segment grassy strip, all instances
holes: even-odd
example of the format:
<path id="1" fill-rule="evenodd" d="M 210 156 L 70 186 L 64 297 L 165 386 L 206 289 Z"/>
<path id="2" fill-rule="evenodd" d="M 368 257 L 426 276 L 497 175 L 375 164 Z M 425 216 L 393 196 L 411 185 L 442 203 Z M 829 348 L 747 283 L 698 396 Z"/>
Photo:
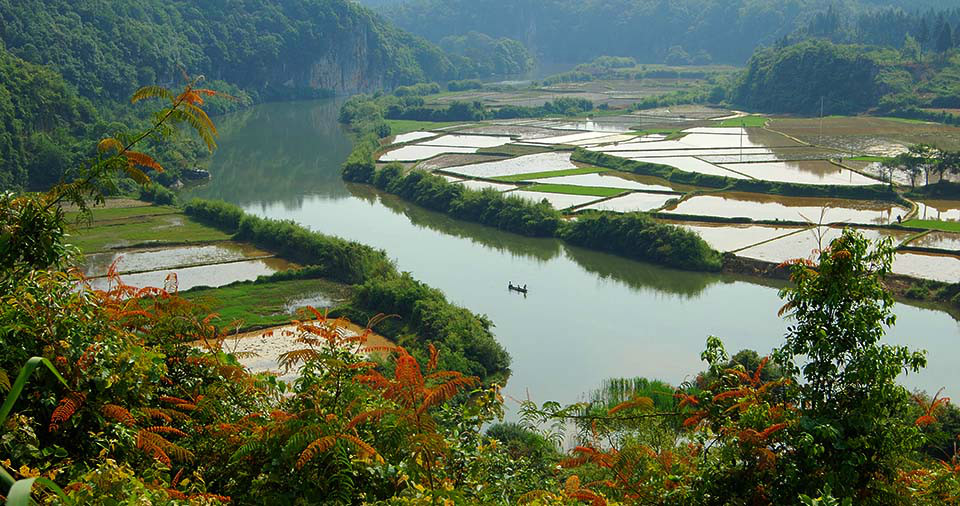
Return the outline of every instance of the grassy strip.
<path id="1" fill-rule="evenodd" d="M 656 134 L 669 135 L 667 136 L 674 135 L 680 133 L 680 130 L 673 128 L 653 128 L 643 129 L 643 127 L 632 127 L 630 132 L 627 133 L 631 134 L 635 134 L 639 136 L 652 135 Z"/>
<path id="2" fill-rule="evenodd" d="M 852 161 L 867 162 L 871 163 L 878 162 L 882 163 L 891 160 L 887 157 L 873 156 L 858 156 L 846 159 Z"/>
<path id="3" fill-rule="evenodd" d="M 655 176 L 671 182 L 710 188 L 719 188 L 731 191 L 802 197 L 827 197 L 883 201 L 905 203 L 899 195 L 884 184 L 865 186 L 847 186 L 813 185 L 755 180 L 734 179 L 723 176 L 684 171 L 671 166 L 630 160 L 602 153 L 577 149 L 570 158 L 574 161 L 642 175 Z"/>
<path id="4" fill-rule="evenodd" d="M 417 131 L 426 131 L 462 124 L 464 122 L 438 122 L 426 121 L 385 119 L 386 124 L 390 126 L 390 131 L 391 135 L 397 135 Z"/>
<path id="5" fill-rule="evenodd" d="M 736 127 L 757 128 L 761 128 L 766 126 L 770 119 L 766 117 L 750 115 L 750 116 L 729 119 L 721 121 L 717 126 L 722 127 Z"/>
<path id="6" fill-rule="evenodd" d="M 109 248 L 149 243 L 186 244 L 228 240 L 232 236 L 228 234 L 190 219 L 183 214 L 166 213 L 158 215 L 143 214 L 130 216 L 122 221 L 103 225 L 88 225 L 81 223 L 71 226 L 69 230 L 71 236 L 69 242 L 85 253 L 91 253 L 105 250 Z M 146 206 L 144 210 L 152 209 Z"/>
<path id="7" fill-rule="evenodd" d="M 918 228 L 923 228 L 925 229 L 960 233 L 960 222 L 956 222 L 933 220 L 911 220 L 903 223 L 903 225 L 907 227 Z"/>
<path id="8" fill-rule="evenodd" d="M 536 184 L 522 188 L 527 191 L 532 191 L 572 195 L 578 195 L 604 197 L 610 197 L 618 195 L 625 192 L 627 190 L 614 188 L 581 186 L 564 184 Z"/>
<path id="9" fill-rule="evenodd" d="M 296 316 L 296 310 L 307 305 L 313 305 L 319 309 L 324 309 L 322 305 L 314 305 L 309 302 L 309 298 L 320 297 L 329 299 L 336 305 L 348 299 L 351 293 L 349 286 L 322 279 L 300 279 L 284 281 L 236 283 L 222 287 L 191 290 L 183 293 L 184 298 L 201 304 L 210 311 L 219 315 L 222 323 L 241 321 L 241 327 L 281 325 L 287 323 Z"/>
<path id="10" fill-rule="evenodd" d="M 492 179 L 497 181 L 506 182 L 515 182 L 530 181 L 536 179 L 542 179 L 566 176 L 601 173 L 609 171 L 610 169 L 591 167 L 579 168 L 521 174 L 497 177 Z"/>
<path id="11" fill-rule="evenodd" d="M 180 209 L 172 206 L 138 206 L 136 207 L 96 208 L 91 210 L 91 218 L 93 222 L 117 220 L 128 218 L 141 217 L 181 213 Z M 71 211 L 64 213 L 67 221 L 74 221 L 82 217 L 80 211 Z"/>

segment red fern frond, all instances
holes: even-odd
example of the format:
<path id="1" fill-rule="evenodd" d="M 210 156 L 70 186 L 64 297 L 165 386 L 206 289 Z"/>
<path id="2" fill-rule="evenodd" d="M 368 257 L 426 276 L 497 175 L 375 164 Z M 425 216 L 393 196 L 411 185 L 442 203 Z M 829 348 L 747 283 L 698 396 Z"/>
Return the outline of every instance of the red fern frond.
<path id="1" fill-rule="evenodd" d="M 172 427 L 166 426 L 153 426 L 142 429 L 145 431 L 150 433 L 163 434 L 171 434 L 183 437 L 185 437 L 189 435 L 181 430 Z"/>
<path id="2" fill-rule="evenodd" d="M 438 357 L 439 353 L 433 344 L 429 344 L 428 347 L 430 355 L 427 370 L 432 371 L 437 368 L 438 361 Z"/>
<path id="3" fill-rule="evenodd" d="M 132 151 L 127 151 L 122 154 L 129 162 L 140 166 L 150 168 L 162 173 L 166 170 L 151 157 L 143 153 Z"/>
<path id="4" fill-rule="evenodd" d="M 632 399 L 619 404 L 608 411 L 608 415 L 613 415 L 621 411 L 635 408 L 652 409 L 654 404 L 652 399 L 648 397 L 636 397 Z"/>
<path id="5" fill-rule="evenodd" d="M 391 411 L 384 409 L 377 409 L 358 414 L 358 415 L 351 419 L 345 427 L 345 430 L 350 430 L 362 423 L 369 420 L 378 420 Z"/>
<path id="6" fill-rule="evenodd" d="M 120 406 L 112 404 L 106 404 L 102 409 L 103 414 L 108 418 L 121 423 L 129 427 L 136 426 L 136 420 L 132 414 L 126 409 Z"/>
<path id="7" fill-rule="evenodd" d="M 73 392 L 61 399 L 54 411 L 51 418 L 48 430 L 51 432 L 55 432 L 59 430 L 60 424 L 70 419 L 82 405 L 86 398 L 86 393 Z"/>
<path id="8" fill-rule="evenodd" d="M 300 455 L 296 464 L 296 469 L 301 469 L 311 460 L 317 455 L 325 452 L 332 448 L 336 441 L 336 436 L 326 436 L 313 441 L 309 444 Z"/>
<path id="9" fill-rule="evenodd" d="M 355 436 L 348 434 L 340 434 L 338 438 L 349 442 L 352 444 L 365 455 L 372 457 L 378 462 L 383 462 L 384 460 L 376 450 L 372 446 Z"/>
<path id="10" fill-rule="evenodd" d="M 432 407 L 448 400 L 453 397 L 462 389 L 468 387 L 478 385 L 479 379 L 475 377 L 462 377 L 452 379 L 445 383 L 434 388 L 427 390 L 427 394 L 416 412 L 421 413 Z"/>

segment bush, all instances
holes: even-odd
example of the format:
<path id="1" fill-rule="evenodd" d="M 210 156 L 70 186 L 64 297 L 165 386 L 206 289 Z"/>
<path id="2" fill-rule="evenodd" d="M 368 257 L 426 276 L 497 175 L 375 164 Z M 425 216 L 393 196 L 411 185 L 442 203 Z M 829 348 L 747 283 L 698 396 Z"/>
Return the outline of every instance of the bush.
<path id="1" fill-rule="evenodd" d="M 159 205 L 173 205 L 176 201 L 176 196 L 172 191 L 156 183 L 151 183 L 140 187 L 140 192 L 139 199 L 148 202 L 152 202 Z"/>
<path id="2" fill-rule="evenodd" d="M 695 233 L 681 228 L 656 222 L 649 216 L 637 213 L 629 214 L 597 213 L 580 216 L 577 220 L 567 223 L 561 233 L 561 237 L 575 245 L 613 253 L 635 259 L 658 263 L 678 268 L 692 270 L 718 271 L 722 266 L 722 257 Z"/>
<path id="3" fill-rule="evenodd" d="M 479 89 L 483 89 L 483 83 L 477 80 L 461 80 L 457 81 L 450 81 L 447 85 L 448 90 L 452 92 L 472 90 Z"/>

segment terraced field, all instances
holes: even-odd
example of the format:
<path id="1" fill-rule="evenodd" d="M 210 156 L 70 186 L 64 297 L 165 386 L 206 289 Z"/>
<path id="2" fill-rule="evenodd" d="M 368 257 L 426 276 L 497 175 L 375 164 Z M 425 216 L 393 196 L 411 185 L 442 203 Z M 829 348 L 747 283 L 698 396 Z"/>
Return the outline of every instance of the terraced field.
<path id="1" fill-rule="evenodd" d="M 809 120 L 768 118 L 712 109 L 672 111 L 666 108 L 581 120 L 527 119 L 491 121 L 402 134 L 382 150 L 379 162 L 404 161 L 419 169 L 436 172 L 471 189 L 492 189 L 535 202 L 546 202 L 569 215 L 588 212 L 645 212 L 697 232 L 716 249 L 756 260 L 778 263 L 791 258 L 805 257 L 825 245 L 845 227 L 854 227 L 873 239 L 889 238 L 905 249 L 898 254 L 894 271 L 907 275 L 943 281 L 960 282 L 960 270 L 950 262 L 960 251 L 960 228 L 960 201 L 871 200 L 883 193 L 877 156 L 897 151 L 897 143 L 943 133 L 947 144 L 953 143 L 954 129 L 932 125 L 910 125 L 905 132 L 896 129 L 901 123 L 873 118 L 850 118 L 825 120 L 825 136 L 813 138 Z M 574 150 L 586 150 L 653 165 L 681 176 L 667 180 L 649 174 L 623 172 L 614 167 L 596 167 L 573 160 Z M 718 191 L 716 184 L 703 188 L 696 182 L 703 177 L 723 178 L 739 188 L 776 188 L 777 184 L 790 185 L 784 194 Z M 896 228 L 899 223 L 908 223 L 913 229 Z M 849 198 L 858 194 L 874 196 L 862 199 Z M 941 231 L 922 234 L 932 227 Z"/>

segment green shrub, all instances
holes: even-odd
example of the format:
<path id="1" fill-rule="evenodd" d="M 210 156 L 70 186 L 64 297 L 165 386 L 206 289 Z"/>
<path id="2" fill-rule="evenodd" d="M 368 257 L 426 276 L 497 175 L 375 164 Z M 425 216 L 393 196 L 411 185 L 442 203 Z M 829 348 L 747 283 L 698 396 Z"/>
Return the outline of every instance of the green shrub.
<path id="1" fill-rule="evenodd" d="M 648 216 L 640 213 L 625 214 L 603 213 L 593 213 L 580 216 L 577 220 L 567 223 L 561 231 L 562 238 L 575 245 L 613 253 L 635 259 L 653 262 L 683 269 L 713 271 L 718 271 L 722 266 L 722 257 L 695 233 L 678 227 L 656 222 Z"/>

